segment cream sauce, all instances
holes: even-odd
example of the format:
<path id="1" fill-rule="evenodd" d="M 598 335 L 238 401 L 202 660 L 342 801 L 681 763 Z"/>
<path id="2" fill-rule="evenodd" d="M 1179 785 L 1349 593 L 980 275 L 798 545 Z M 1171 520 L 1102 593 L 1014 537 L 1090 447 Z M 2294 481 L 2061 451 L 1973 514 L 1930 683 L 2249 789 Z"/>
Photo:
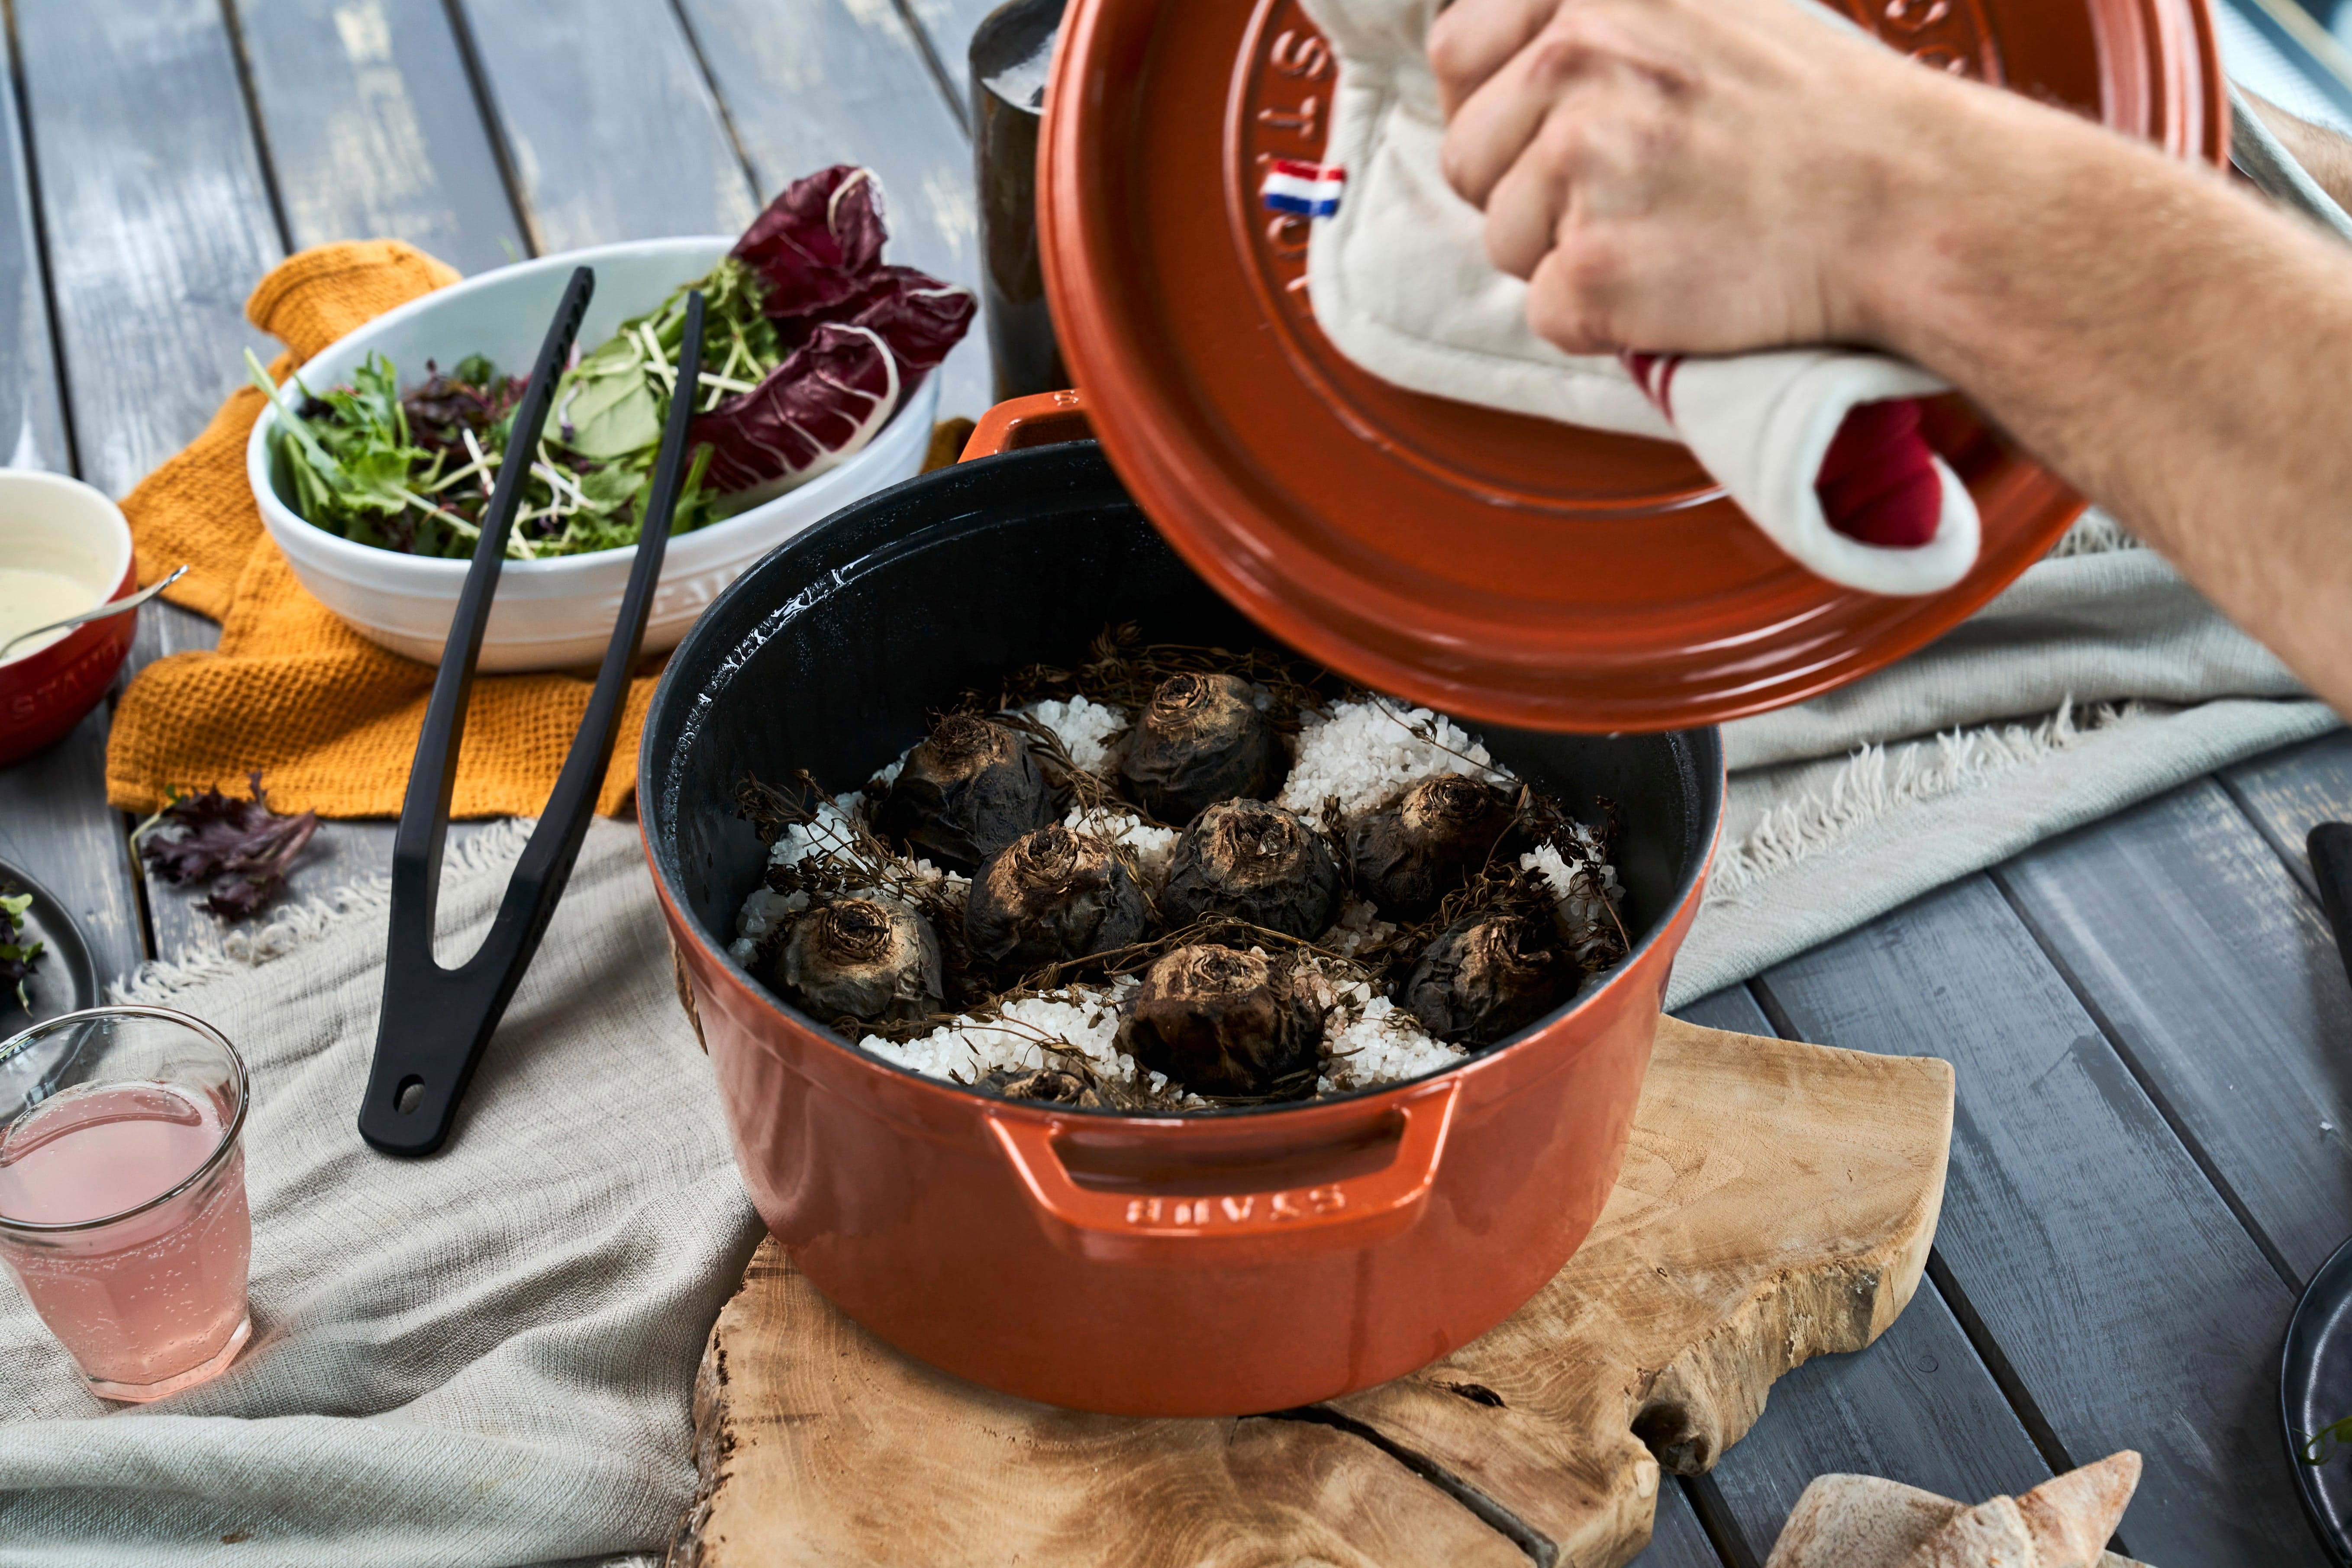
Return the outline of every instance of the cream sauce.
<path id="1" fill-rule="evenodd" d="M 0 566 L 0 645 L 19 634 L 96 606 L 104 595 L 85 581 L 59 573 L 35 568 Z M 68 635 L 65 630 L 16 645 L 0 660 L 11 661 L 26 657 Z"/>

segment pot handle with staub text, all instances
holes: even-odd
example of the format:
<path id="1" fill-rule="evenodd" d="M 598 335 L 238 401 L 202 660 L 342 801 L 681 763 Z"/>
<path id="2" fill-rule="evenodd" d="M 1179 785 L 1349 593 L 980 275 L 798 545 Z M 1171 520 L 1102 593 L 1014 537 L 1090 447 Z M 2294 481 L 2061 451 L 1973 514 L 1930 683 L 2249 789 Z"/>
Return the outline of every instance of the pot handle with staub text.
<path id="1" fill-rule="evenodd" d="M 1057 1241 L 1089 1257 L 1176 1265 L 1272 1258 L 1297 1252 L 1367 1245 L 1409 1229 L 1424 1212 L 1444 1151 L 1459 1093 L 1458 1082 L 1449 1076 L 1401 1099 L 1388 1113 L 1397 1131 L 1388 1159 L 1377 1168 L 1259 1190 L 1200 1193 L 1178 1190 L 1181 1184 L 1094 1187 L 1079 1183 L 1057 1146 L 1071 1120 L 989 1111 L 988 1125 L 1047 1230 Z"/>

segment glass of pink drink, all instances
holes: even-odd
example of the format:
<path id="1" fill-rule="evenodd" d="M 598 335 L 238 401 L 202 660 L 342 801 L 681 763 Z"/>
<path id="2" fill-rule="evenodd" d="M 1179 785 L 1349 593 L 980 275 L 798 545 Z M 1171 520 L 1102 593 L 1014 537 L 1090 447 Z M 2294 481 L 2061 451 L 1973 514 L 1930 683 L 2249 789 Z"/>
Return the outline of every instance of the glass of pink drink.
<path id="1" fill-rule="evenodd" d="M 92 1009 L 52 1019 L 0 1044 L 0 1253 L 42 1321 L 69 1352 L 92 1391 L 108 1399 L 144 1403 L 208 1380 L 228 1367 L 251 1334 L 246 1297 L 251 1237 L 240 1136 L 249 1102 L 247 1068 L 228 1040 L 199 1019 L 163 1008 L 127 1005 Z"/>

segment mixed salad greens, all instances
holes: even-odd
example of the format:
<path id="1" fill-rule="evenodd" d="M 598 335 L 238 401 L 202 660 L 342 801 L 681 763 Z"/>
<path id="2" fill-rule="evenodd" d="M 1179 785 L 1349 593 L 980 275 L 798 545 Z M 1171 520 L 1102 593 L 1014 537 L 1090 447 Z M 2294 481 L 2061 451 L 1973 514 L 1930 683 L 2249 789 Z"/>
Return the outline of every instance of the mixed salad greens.
<path id="1" fill-rule="evenodd" d="M 671 528 L 679 534 L 778 495 L 862 449 L 964 334 L 977 306 L 970 291 L 880 259 L 887 235 L 878 184 L 867 170 L 840 164 L 795 183 L 774 201 L 709 276 L 678 288 L 654 310 L 632 319 L 564 373 L 505 549 L 509 560 L 541 559 L 634 545 L 674 386 L 688 291 L 704 291 L 706 316 L 689 468 Z M 401 394 L 394 364 L 372 353 L 346 385 L 289 396 L 248 352 L 248 372 L 278 409 L 275 455 L 289 503 L 310 522 L 358 542 L 415 554 L 463 558 L 473 552 L 525 384 L 474 353 Z"/>
<path id="2" fill-rule="evenodd" d="M 18 1009 L 30 1013 L 31 1004 L 26 986 L 34 963 L 41 958 L 46 948 L 40 941 L 24 942 L 21 926 L 34 899 L 30 893 L 15 893 L 9 885 L 0 883 L 0 985 L 12 994 Z"/>

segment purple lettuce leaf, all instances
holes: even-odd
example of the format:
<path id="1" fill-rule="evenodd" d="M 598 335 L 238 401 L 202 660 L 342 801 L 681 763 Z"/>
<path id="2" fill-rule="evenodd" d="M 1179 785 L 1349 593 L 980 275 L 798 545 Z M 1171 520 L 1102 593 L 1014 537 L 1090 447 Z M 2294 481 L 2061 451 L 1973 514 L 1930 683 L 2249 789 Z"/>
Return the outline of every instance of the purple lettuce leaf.
<path id="1" fill-rule="evenodd" d="M 770 319 L 787 354 L 808 340 L 818 326 L 830 322 L 875 326 L 890 339 L 904 365 L 925 360 L 929 338 L 944 333 L 936 353 L 919 368 L 930 368 L 961 339 L 978 306 L 969 290 L 941 281 L 909 267 L 885 265 L 872 269 L 855 293 L 837 303 L 796 320 Z M 937 318 L 928 331 L 910 319 L 925 311 Z"/>
<path id="2" fill-rule="evenodd" d="M 706 482 L 716 492 L 731 496 L 751 491 L 756 500 L 779 491 L 786 481 L 812 475 L 857 451 L 887 423 L 902 395 L 902 378 L 887 342 L 873 329 L 826 322 L 754 390 L 736 395 L 692 421 L 689 440 L 713 448 Z"/>
<path id="3" fill-rule="evenodd" d="M 251 775 L 252 799 L 230 798 L 215 789 L 177 798 L 160 814 L 154 825 L 141 836 L 140 850 L 152 872 L 170 884 L 204 880 L 212 883 L 203 907 L 224 919 L 241 920 L 257 911 L 282 889 L 286 872 L 319 827 L 316 813 L 280 816 L 268 810 L 258 773 Z"/>
<path id="4" fill-rule="evenodd" d="M 764 288 L 763 311 L 772 318 L 789 319 L 816 315 L 858 296 L 879 262 L 887 235 L 879 184 L 868 170 L 844 163 L 815 173 L 792 184 L 761 213 L 730 253 L 755 268 Z"/>
<path id="5" fill-rule="evenodd" d="M 714 447 L 706 482 L 719 494 L 776 494 L 790 481 L 812 476 L 861 449 L 968 330 L 978 305 L 972 292 L 908 268 L 879 268 L 849 320 L 820 321 L 778 368 L 751 391 L 735 395 L 694 421 L 689 439 Z"/>
<path id="6" fill-rule="evenodd" d="M 903 372 L 910 374 L 906 392 L 919 384 L 921 374 L 938 366 L 967 331 L 979 306 L 971 290 L 937 279 L 912 268 L 891 266 L 879 268 L 848 323 L 876 331 L 887 342 Z"/>

